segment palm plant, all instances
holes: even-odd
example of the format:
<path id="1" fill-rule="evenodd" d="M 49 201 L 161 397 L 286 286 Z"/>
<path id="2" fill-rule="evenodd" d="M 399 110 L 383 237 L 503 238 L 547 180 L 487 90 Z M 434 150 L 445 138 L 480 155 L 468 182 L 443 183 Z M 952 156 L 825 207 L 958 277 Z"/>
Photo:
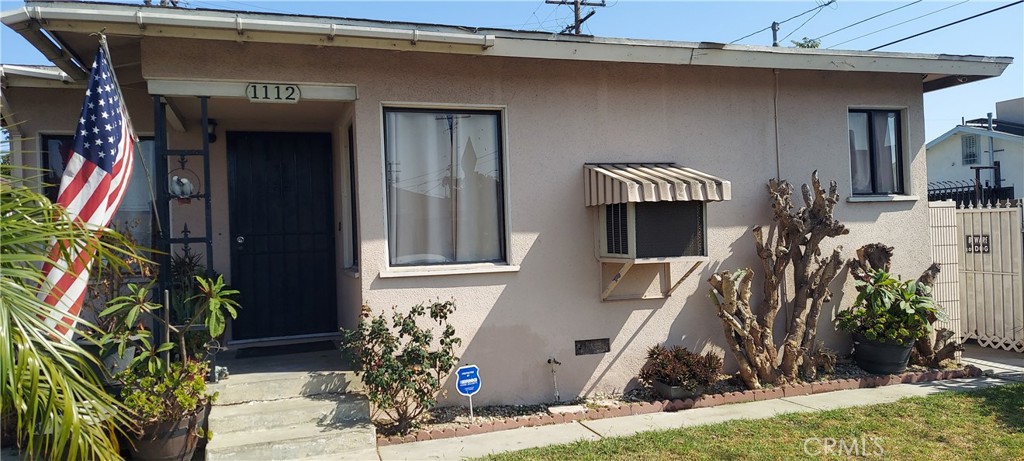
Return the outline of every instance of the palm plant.
<path id="1" fill-rule="evenodd" d="M 57 316 L 49 305 L 41 301 L 36 294 L 44 279 L 41 267 L 47 260 L 49 251 L 56 239 L 81 239 L 90 243 L 96 252 L 96 260 L 116 263 L 136 254 L 132 245 L 112 231 L 102 229 L 105 238 L 97 239 L 95 231 L 75 224 L 63 208 L 52 203 L 25 180 L 12 175 L 9 166 L 0 171 L 0 291 L 3 295 L 0 299 L 0 416 L 12 424 L 26 459 L 120 459 L 115 429 L 128 423 L 118 402 L 104 390 L 95 370 L 100 366 L 96 359 L 74 342 L 47 325 L 47 320 L 53 321 Z M 91 341 L 88 325 L 78 318 L 78 332 Z M 70 254 L 61 254 L 63 258 L 70 260 Z"/>

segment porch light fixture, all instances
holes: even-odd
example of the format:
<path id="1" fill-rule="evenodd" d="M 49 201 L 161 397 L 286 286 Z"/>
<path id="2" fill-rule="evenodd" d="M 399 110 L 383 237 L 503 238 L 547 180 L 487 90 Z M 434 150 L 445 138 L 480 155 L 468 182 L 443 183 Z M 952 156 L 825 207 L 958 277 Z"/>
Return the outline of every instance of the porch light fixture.
<path id="1" fill-rule="evenodd" d="M 217 124 L 216 120 L 211 118 L 212 119 L 208 119 L 208 131 L 207 129 L 208 135 L 208 141 L 210 144 L 215 143 L 217 139 L 216 130 Z"/>

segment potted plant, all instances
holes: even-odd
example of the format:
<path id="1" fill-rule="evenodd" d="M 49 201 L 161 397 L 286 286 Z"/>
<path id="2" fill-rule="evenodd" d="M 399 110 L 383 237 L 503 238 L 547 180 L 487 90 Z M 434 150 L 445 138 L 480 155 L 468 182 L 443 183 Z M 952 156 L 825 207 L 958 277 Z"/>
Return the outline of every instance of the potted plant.
<path id="1" fill-rule="evenodd" d="M 135 237 L 135 231 L 141 223 L 137 220 L 123 222 L 120 226 L 111 225 L 111 229 L 120 233 L 120 237 L 114 238 L 111 233 L 105 233 L 101 236 L 108 244 L 136 248 L 138 251 L 128 252 L 122 257 L 123 261 L 106 258 L 99 259 L 90 271 L 89 288 L 83 301 L 82 315 L 88 322 L 82 324 L 82 328 L 88 330 L 88 335 L 99 338 L 122 331 L 115 318 L 99 316 L 110 300 L 129 293 L 128 284 L 155 279 L 158 267 L 144 256 L 149 250 L 141 246 Z M 83 348 L 98 358 L 104 367 L 96 369 L 102 377 L 107 388 L 116 388 L 118 384 L 113 375 L 125 370 L 135 355 L 135 345 L 129 337 L 122 337 L 99 345 L 85 339 L 84 335 L 78 341 L 83 344 Z"/>
<path id="2" fill-rule="evenodd" d="M 174 326 L 153 313 L 163 306 L 150 302 L 149 289 L 132 284 L 128 286 L 129 293 L 111 300 L 108 308 L 101 313 L 101 317 L 116 319 L 117 330 L 104 336 L 102 343 L 106 347 L 115 347 L 122 351 L 130 343 L 139 351 L 124 372 L 115 375 L 122 386 L 119 395 L 120 400 L 132 415 L 135 423 L 128 431 L 132 436 L 130 451 L 134 460 L 190 460 L 200 438 L 210 438 L 202 429 L 207 406 L 216 396 L 208 394 L 205 380 L 210 371 L 208 365 L 190 356 L 186 349 L 186 335 L 200 319 L 213 337 L 223 334 L 227 315 L 236 318 L 238 305 L 232 298 L 237 292 L 226 287 L 221 276 L 215 280 L 196 277 L 199 294 L 192 301 L 199 301 L 200 309 L 183 327 Z M 176 336 L 177 342 L 157 343 L 146 328 L 144 320 L 154 320 L 161 323 Z M 167 357 L 177 347 L 180 361 L 171 364 Z"/>
<path id="3" fill-rule="evenodd" d="M 171 256 L 171 276 L 170 311 L 168 315 L 172 324 L 180 328 L 190 321 L 195 320 L 194 324 L 185 335 L 185 350 L 191 357 L 198 357 L 206 353 L 205 345 L 214 337 L 206 330 L 204 319 L 201 318 L 202 302 L 200 287 L 197 282 L 197 276 L 202 276 L 208 279 L 215 279 L 219 274 L 205 267 L 202 263 L 204 256 L 193 251 L 189 246 L 185 246 Z"/>
<path id="4" fill-rule="evenodd" d="M 931 333 L 931 318 L 945 319 L 945 315 L 935 302 L 927 286 L 913 281 L 903 281 L 883 270 L 871 270 L 866 280 L 856 280 L 856 286 L 859 293 L 853 307 L 837 314 L 837 325 L 840 330 L 852 333 L 854 344 L 854 357 L 857 365 L 866 371 L 877 374 L 891 374 L 905 371 L 915 341 Z"/>
<path id="5" fill-rule="evenodd" d="M 691 398 L 704 392 L 707 386 L 711 385 L 717 378 L 722 368 L 723 363 L 720 357 L 710 352 L 703 355 L 696 354 L 680 346 L 674 346 L 667 348 L 661 345 L 655 345 L 649 349 L 647 355 L 648 361 L 641 370 L 638 378 L 644 383 L 655 388 L 662 397 L 670 399 L 678 399 Z"/>

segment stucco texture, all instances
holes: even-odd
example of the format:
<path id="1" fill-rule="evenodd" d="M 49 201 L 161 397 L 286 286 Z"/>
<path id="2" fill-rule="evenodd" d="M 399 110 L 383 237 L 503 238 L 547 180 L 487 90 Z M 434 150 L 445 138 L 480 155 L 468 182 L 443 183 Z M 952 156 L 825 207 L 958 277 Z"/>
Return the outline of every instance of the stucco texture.
<path id="1" fill-rule="evenodd" d="M 657 343 L 680 344 L 697 351 L 716 350 L 725 354 L 728 369 L 736 366 L 724 350 L 722 327 L 707 296 L 707 278 L 715 271 L 759 266 L 749 229 L 769 222 L 766 182 L 777 174 L 799 186 L 816 170 L 823 180 L 836 180 L 841 197 L 835 215 L 850 228 L 850 235 L 835 239 L 849 258 L 858 246 L 879 240 L 897 248 L 893 271 L 914 278 L 930 263 L 923 129 L 922 89 L 919 75 L 796 71 L 557 61 L 422 53 L 145 38 L 141 46 L 144 78 L 220 79 L 242 81 L 320 82 L 354 84 L 359 89 L 354 111 L 360 238 L 359 279 L 346 276 L 339 265 L 339 283 L 361 283 L 361 301 L 379 312 L 440 298 L 457 300 L 454 328 L 463 340 L 460 363 L 480 365 L 483 385 L 476 404 L 549 402 L 555 397 L 548 357 L 561 361 L 556 374 L 561 397 L 622 391 L 633 384 L 647 348 Z M 519 271 L 388 278 L 379 277 L 388 271 L 382 139 L 382 106 L 407 104 L 446 107 L 473 105 L 500 108 L 504 112 L 507 260 Z M 583 206 L 583 164 L 587 162 L 638 162 L 670 161 L 732 181 L 732 200 L 707 204 L 708 261 L 667 299 L 600 302 L 602 269 L 593 252 L 596 211 Z M 923 197 L 918 201 L 847 203 L 851 190 L 847 112 L 850 107 L 902 109 L 904 116 L 905 183 L 909 193 Z M 820 323 L 819 338 L 842 353 L 849 348 L 849 338 L 830 327 L 834 308 L 852 303 L 852 284 L 843 270 Z M 657 282 L 654 268 L 637 268 L 619 289 L 642 291 Z M 610 353 L 575 356 L 574 340 L 610 338 Z M 276 117 L 273 105 L 252 105 L 248 115 L 264 117 L 269 130 L 281 122 L 288 130 L 309 131 Z M 346 109 L 340 106 L 321 129 L 341 136 L 347 123 Z M 222 149 L 214 151 L 215 194 L 226 188 Z M 232 121 L 213 112 L 225 129 L 255 129 Z M 351 316 L 359 306 L 350 295 L 340 308 Z M 225 244 L 217 252 L 221 272 L 228 263 Z M 226 218 L 218 218 L 216 233 L 228 235 Z M 678 278 L 690 266 L 673 263 L 672 274 Z M 336 138 L 336 157 L 344 149 Z M 451 379 L 446 387 L 457 398 Z"/>

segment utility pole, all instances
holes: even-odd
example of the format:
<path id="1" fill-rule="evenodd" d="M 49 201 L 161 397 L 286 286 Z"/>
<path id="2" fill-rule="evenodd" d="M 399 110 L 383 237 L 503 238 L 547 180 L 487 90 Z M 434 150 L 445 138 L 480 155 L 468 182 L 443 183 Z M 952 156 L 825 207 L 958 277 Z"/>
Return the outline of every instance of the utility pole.
<path id="1" fill-rule="evenodd" d="M 581 10 L 583 6 L 600 7 L 606 7 L 605 0 L 596 1 L 590 0 L 545 0 L 545 3 L 559 5 L 573 5 L 575 19 L 573 24 L 566 27 L 560 33 L 567 33 L 573 30 L 575 35 L 581 35 L 581 25 L 596 13 L 592 11 L 584 17 L 581 17 Z"/>

